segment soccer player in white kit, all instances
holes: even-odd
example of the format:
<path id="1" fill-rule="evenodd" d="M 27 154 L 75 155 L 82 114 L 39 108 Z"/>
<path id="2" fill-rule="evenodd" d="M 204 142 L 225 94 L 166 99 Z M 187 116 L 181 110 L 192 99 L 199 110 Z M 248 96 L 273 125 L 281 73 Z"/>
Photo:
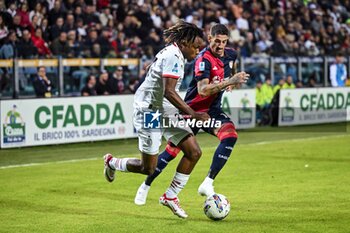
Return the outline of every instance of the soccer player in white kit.
<path id="1" fill-rule="evenodd" d="M 137 130 L 139 142 L 139 149 L 141 152 L 141 159 L 131 158 L 116 158 L 109 154 L 104 155 L 104 173 L 107 181 L 112 182 L 115 177 L 115 171 L 139 173 L 147 175 L 153 174 L 157 164 L 157 160 L 162 134 L 169 141 L 176 145 L 183 151 L 184 155 L 180 161 L 173 179 L 169 187 L 159 200 L 160 204 L 169 207 L 174 214 L 182 218 L 187 218 L 187 214 L 181 207 L 179 203 L 178 194 L 185 186 L 193 169 L 202 154 L 198 144 L 189 127 L 179 128 L 149 128 L 144 126 L 145 114 L 153 113 L 151 121 L 157 119 L 161 116 L 165 119 L 173 119 L 181 112 L 188 115 L 197 120 L 205 121 L 209 119 L 208 113 L 195 112 L 182 100 L 178 93 L 184 74 L 185 58 L 188 62 L 196 57 L 203 42 L 203 32 L 196 25 L 180 21 L 176 24 L 163 32 L 165 41 L 168 45 L 157 54 L 147 73 L 145 80 L 135 94 L 134 101 L 134 126 Z"/>

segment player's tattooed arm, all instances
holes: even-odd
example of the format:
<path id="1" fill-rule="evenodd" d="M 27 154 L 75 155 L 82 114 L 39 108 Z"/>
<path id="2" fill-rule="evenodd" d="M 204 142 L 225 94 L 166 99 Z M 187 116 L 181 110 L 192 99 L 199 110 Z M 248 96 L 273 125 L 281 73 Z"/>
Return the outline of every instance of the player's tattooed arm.
<path id="1" fill-rule="evenodd" d="M 221 82 L 217 83 L 209 83 L 209 79 L 204 79 L 198 82 L 197 85 L 198 92 L 200 96 L 205 97 L 210 96 L 223 90 L 230 86 L 239 84 L 246 83 L 250 75 L 244 72 L 239 72 Z"/>
<path id="2" fill-rule="evenodd" d="M 202 79 L 204 80 L 200 80 L 197 84 L 197 87 L 199 95 L 203 97 L 211 96 L 212 95 L 219 92 L 224 89 L 228 86 L 227 82 L 223 81 L 223 82 L 209 84 L 209 79 Z"/>
<path id="3" fill-rule="evenodd" d="M 186 104 L 178 94 L 175 89 L 177 83 L 177 79 L 168 78 L 164 78 L 164 89 L 165 89 L 164 93 L 164 97 L 170 101 L 174 106 L 180 110 L 180 112 L 184 113 L 198 120 L 202 120 L 204 121 L 210 118 L 208 114 L 203 112 L 195 112 L 191 107 Z"/>

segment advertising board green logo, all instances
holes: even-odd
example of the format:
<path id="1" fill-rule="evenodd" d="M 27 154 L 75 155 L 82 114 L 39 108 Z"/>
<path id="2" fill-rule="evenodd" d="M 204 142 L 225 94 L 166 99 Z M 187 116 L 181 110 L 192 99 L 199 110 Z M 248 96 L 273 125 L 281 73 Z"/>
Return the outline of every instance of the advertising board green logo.
<path id="1" fill-rule="evenodd" d="M 285 97 L 283 101 L 285 102 L 285 107 L 282 108 L 282 122 L 290 122 L 294 121 L 294 111 L 292 98 L 290 97 L 290 93 L 288 93 L 286 97 Z"/>
<path id="2" fill-rule="evenodd" d="M 240 100 L 242 108 L 239 111 L 238 120 L 240 125 L 241 124 L 251 124 L 253 119 L 252 109 L 250 107 L 249 109 L 250 102 L 247 96 L 247 93 L 245 93 L 243 99 L 242 97 L 241 102 Z"/>
<path id="3" fill-rule="evenodd" d="M 81 126 L 102 125 L 106 125 L 110 124 L 113 125 L 116 123 L 125 123 L 125 119 L 122 107 L 120 103 L 115 103 L 114 107 L 103 103 L 98 103 L 94 104 L 82 104 L 78 106 L 70 105 L 54 105 L 50 107 L 45 106 L 41 106 L 36 109 L 34 116 L 35 123 L 37 127 L 41 129 L 45 129 L 50 127 L 55 128 L 64 128 L 68 126 L 80 127 Z"/>
<path id="4" fill-rule="evenodd" d="M 12 110 L 8 111 L 5 117 L 3 127 L 3 133 L 4 137 L 3 138 L 3 142 L 4 144 L 15 143 L 23 143 L 25 140 L 25 124 L 20 114 L 17 110 L 17 106 L 13 104 Z"/>

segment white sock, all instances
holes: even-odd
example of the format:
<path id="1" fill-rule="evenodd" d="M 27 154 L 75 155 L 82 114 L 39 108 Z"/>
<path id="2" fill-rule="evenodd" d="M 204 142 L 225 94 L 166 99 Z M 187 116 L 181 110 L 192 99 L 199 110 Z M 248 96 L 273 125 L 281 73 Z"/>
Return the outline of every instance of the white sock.
<path id="1" fill-rule="evenodd" d="M 213 186 L 213 184 L 214 180 L 208 177 L 206 177 L 202 183 L 203 184 L 204 184 L 208 185 Z"/>
<path id="2" fill-rule="evenodd" d="M 112 158 L 109 162 L 110 167 L 114 169 L 119 171 L 128 172 L 127 167 L 127 161 L 131 158 L 121 158 L 123 159 L 116 158 Z"/>
<path id="3" fill-rule="evenodd" d="M 166 196 L 169 198 L 175 198 L 184 187 L 186 184 L 190 176 L 191 175 L 184 174 L 177 172 L 176 172 L 171 184 L 167 190 L 166 192 Z"/>

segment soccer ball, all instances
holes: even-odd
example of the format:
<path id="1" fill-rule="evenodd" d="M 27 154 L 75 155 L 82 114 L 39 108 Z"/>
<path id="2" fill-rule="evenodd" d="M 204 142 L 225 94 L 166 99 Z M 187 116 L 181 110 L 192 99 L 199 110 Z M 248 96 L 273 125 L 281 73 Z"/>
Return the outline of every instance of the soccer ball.
<path id="1" fill-rule="evenodd" d="M 204 212 L 207 217 L 215 221 L 224 219 L 229 213 L 230 211 L 230 203 L 226 197 L 224 195 L 220 194 L 214 194 L 206 199 L 204 203 Z"/>

